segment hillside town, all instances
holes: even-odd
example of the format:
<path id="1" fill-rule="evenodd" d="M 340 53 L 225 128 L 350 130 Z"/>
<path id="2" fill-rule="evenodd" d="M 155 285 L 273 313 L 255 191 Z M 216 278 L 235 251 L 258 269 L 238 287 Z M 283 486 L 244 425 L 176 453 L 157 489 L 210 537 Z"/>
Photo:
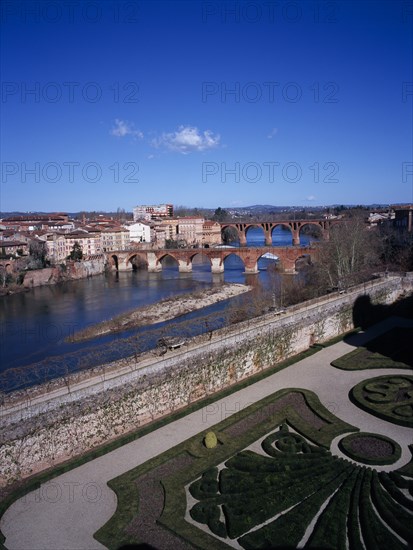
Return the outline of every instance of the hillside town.
<path id="1" fill-rule="evenodd" d="M 54 265 L 64 263 L 76 247 L 81 253 L 77 259 L 92 257 L 103 253 L 117 250 L 121 251 L 136 247 L 166 248 L 174 245 L 196 247 L 212 246 L 221 243 L 221 227 L 219 223 L 199 217 L 174 217 L 172 204 L 153 206 L 137 206 L 133 211 L 133 220 L 127 222 L 104 215 L 99 215 L 93 218 L 70 219 L 67 213 L 31 214 L 7 217 L 0 221 L 0 234 L 1 252 L 3 257 L 18 257 L 30 255 L 30 248 L 45 246 L 45 260 Z"/>
<path id="2" fill-rule="evenodd" d="M 138 205 L 133 210 L 133 220 L 124 220 L 100 213 L 94 217 L 71 217 L 63 212 L 42 214 L 34 213 L 6 217 L 0 220 L 0 254 L 2 258 L 16 258 L 27 256 L 37 249 L 42 251 L 44 261 L 50 265 L 58 265 L 64 263 L 69 259 L 77 260 L 95 257 L 106 252 L 145 248 L 157 249 L 186 247 L 207 248 L 222 244 L 221 222 L 198 216 L 175 216 L 173 204 L 161 204 L 157 205 Z M 373 227 L 383 224 L 412 231 L 412 222 L 413 204 L 366 212 L 365 221 L 368 226 Z M 325 219 L 340 218 L 342 214 L 323 213 Z M 237 220 L 237 211 L 232 211 L 227 213 L 232 220 Z M 312 214 L 307 214 L 310 220 Z"/>
<path id="3" fill-rule="evenodd" d="M 145 264 L 149 271 L 160 270 L 160 265 L 148 265 L 147 254 L 167 249 L 211 249 L 228 245 L 245 247 L 247 243 L 247 233 L 253 226 L 264 232 L 266 246 L 271 245 L 273 224 L 281 224 L 286 232 L 291 232 L 290 246 L 296 249 L 300 245 L 299 234 L 301 229 L 318 240 L 329 238 L 320 234 L 320 226 L 338 222 L 349 222 L 356 217 L 363 226 L 394 248 L 391 242 L 399 242 L 402 235 L 410 235 L 412 231 L 413 205 L 402 205 L 385 208 L 333 208 L 295 211 L 274 207 L 269 211 L 267 206 L 236 210 L 218 208 L 214 210 L 188 209 L 165 203 L 154 205 L 137 205 L 130 214 L 119 208 L 117 213 L 32 213 L 9 215 L 0 220 L 0 294 L 11 294 L 36 287 L 98 275 L 108 269 L 137 269 Z M 257 272 L 257 265 L 251 265 L 245 266 L 246 271 Z M 180 271 L 192 270 L 184 261 L 179 267 Z M 120 254 L 128 265 L 118 265 Z M 213 270 L 221 272 L 223 267 L 214 266 Z M 294 263 L 286 268 L 295 271 Z M 131 261 L 130 253 L 136 253 Z"/>

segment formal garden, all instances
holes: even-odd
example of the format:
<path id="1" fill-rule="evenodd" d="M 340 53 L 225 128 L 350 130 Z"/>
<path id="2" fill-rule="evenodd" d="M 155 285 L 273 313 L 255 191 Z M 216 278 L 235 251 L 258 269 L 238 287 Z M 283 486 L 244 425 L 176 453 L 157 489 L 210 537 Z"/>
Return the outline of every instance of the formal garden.
<path id="1" fill-rule="evenodd" d="M 199 434 L 165 453 L 108 483 L 118 496 L 118 509 L 111 519 L 94 537 L 110 549 L 119 549 L 122 545 L 144 543 L 154 548 L 249 549 L 288 548 L 313 548 L 353 550 L 400 549 L 410 547 L 413 541 L 413 461 L 393 471 L 390 467 L 400 458 L 401 450 L 398 442 L 379 434 L 360 432 L 356 427 L 344 422 L 322 405 L 316 394 L 308 390 L 293 388 L 280 390 L 217 424 L 207 432 Z M 353 387 L 348 398 L 361 409 L 386 421 L 412 427 L 413 376 L 401 376 L 374 376 Z M 396 354 L 394 348 L 402 349 L 411 337 L 410 331 L 403 331 L 403 339 L 381 338 L 342 357 L 332 364 L 338 368 L 349 370 L 379 368 L 408 368 L 401 360 L 409 357 L 405 352 Z M 330 453 L 330 444 L 338 438 L 341 457 Z M 379 471 L 374 467 L 389 465 L 388 471 Z"/>

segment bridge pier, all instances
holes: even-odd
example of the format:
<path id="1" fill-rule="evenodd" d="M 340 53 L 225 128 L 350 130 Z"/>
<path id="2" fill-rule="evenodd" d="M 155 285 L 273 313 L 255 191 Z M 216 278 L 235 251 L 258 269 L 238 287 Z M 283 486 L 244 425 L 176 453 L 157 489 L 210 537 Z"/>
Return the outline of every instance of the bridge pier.
<path id="1" fill-rule="evenodd" d="M 192 271 L 192 264 L 190 260 L 184 260 L 178 259 L 178 267 L 179 273 L 191 273 Z"/>
<path id="2" fill-rule="evenodd" d="M 222 259 L 218 257 L 218 258 L 211 257 L 211 273 L 214 274 L 219 274 L 224 272 L 224 263 Z"/>
<path id="3" fill-rule="evenodd" d="M 248 264 L 245 264 L 245 268 L 243 273 L 246 274 L 250 275 L 251 274 L 257 274 L 259 273 L 258 266 L 257 262 L 254 263 L 252 262 Z"/>
<path id="4" fill-rule="evenodd" d="M 246 234 L 245 230 L 240 230 L 238 231 L 239 235 L 239 240 L 240 246 L 245 246 L 247 245 L 247 241 Z"/>
<path id="5" fill-rule="evenodd" d="M 295 263 L 295 259 L 291 259 L 287 257 L 284 257 L 281 262 L 281 268 L 283 273 L 293 275 L 297 273 Z"/>
<path id="6" fill-rule="evenodd" d="M 158 260 L 154 252 L 147 252 L 147 260 L 148 266 L 147 268 L 148 272 L 158 272 L 162 271 L 162 266 L 161 262 L 158 262 Z"/>
<path id="7" fill-rule="evenodd" d="M 118 259 L 118 264 L 117 269 L 119 272 L 123 272 L 132 271 L 133 267 L 131 263 L 128 260 L 127 262 L 127 257 L 123 257 L 125 258 Z"/>

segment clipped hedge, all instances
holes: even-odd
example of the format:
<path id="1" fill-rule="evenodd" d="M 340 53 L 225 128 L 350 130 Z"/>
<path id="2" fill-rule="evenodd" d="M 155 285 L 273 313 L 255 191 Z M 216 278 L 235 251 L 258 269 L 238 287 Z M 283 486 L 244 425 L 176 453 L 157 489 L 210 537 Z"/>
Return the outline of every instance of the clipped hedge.
<path id="1" fill-rule="evenodd" d="M 379 477 L 380 481 L 391 496 L 395 500 L 400 504 L 409 510 L 413 510 L 413 501 L 406 496 L 397 486 L 388 473 L 384 472 L 380 472 Z"/>
<path id="2" fill-rule="evenodd" d="M 358 468 L 358 475 L 353 487 L 349 503 L 348 522 L 348 542 L 350 550 L 365 550 L 361 537 L 361 530 L 359 518 L 359 505 L 361 488 L 366 469 L 364 468 Z"/>
<path id="3" fill-rule="evenodd" d="M 383 435 L 364 432 L 358 432 L 360 433 L 350 434 L 341 440 L 338 445 L 340 449 L 345 455 L 358 462 L 370 465 L 385 465 L 394 463 L 401 457 L 401 448 L 398 443 Z M 363 453 L 354 449 L 354 444 L 364 440 L 367 444 L 369 439 L 372 445 L 374 441 L 386 443 L 392 450 L 391 455 L 380 457 L 374 454 L 374 449 L 372 453 Z"/>
<path id="4" fill-rule="evenodd" d="M 352 467 L 346 473 L 346 478 L 340 487 L 337 486 L 337 491 L 333 496 L 319 517 L 308 543 L 305 547 L 312 548 L 319 548 L 337 550 L 347 550 L 347 519 L 352 491 L 358 475 L 358 471 Z"/>
<path id="5" fill-rule="evenodd" d="M 218 484 L 217 475 L 218 477 L 218 468 L 211 468 L 204 473 L 200 479 L 195 481 L 190 485 L 189 490 L 191 494 L 195 499 L 200 500 L 217 494 L 219 485 Z"/>
<path id="6" fill-rule="evenodd" d="M 413 427 L 413 376 L 407 375 L 400 375 L 394 376 L 388 375 L 386 376 L 381 376 L 362 381 L 351 389 L 349 396 L 352 402 L 361 409 L 382 419 L 400 425 L 408 427 Z M 403 399 L 400 399 L 402 393 Z"/>
<path id="7" fill-rule="evenodd" d="M 287 546 L 292 548 L 296 547 L 302 538 L 308 526 L 314 517 L 319 512 L 320 507 L 343 482 L 348 475 L 348 468 L 324 485 L 320 486 L 318 490 L 303 500 L 293 508 L 272 522 L 258 530 L 243 536 L 238 542 L 247 550 L 255 548 L 270 548 L 277 540 L 277 546 Z"/>
<path id="8" fill-rule="evenodd" d="M 276 546 L 297 547 L 309 525 L 329 497 L 332 497 L 318 518 L 307 546 L 342 549 L 346 535 L 347 519 L 348 550 L 374 550 L 387 547 L 398 549 L 400 543 L 388 529 L 387 524 L 399 534 L 409 535 L 409 527 L 404 516 L 389 518 L 386 522 L 379 506 L 372 505 L 372 499 L 380 497 L 385 502 L 383 495 L 373 496 L 373 490 L 382 491 L 391 499 L 384 486 L 375 487 L 371 471 L 331 455 L 327 449 L 333 437 L 349 429 L 346 425 L 325 410 L 312 393 L 299 390 L 282 390 L 274 395 L 229 417 L 213 428 L 220 443 L 212 453 L 203 445 L 203 433 L 195 436 L 152 462 L 159 463 L 180 453 L 187 453 L 192 459 L 191 465 L 181 472 L 174 473 L 162 481 L 165 492 L 164 511 L 158 522 L 179 537 L 204 550 L 218 550 L 224 546 L 226 537 L 234 539 L 245 548 L 266 548 Z M 311 411 L 315 411 L 318 418 L 327 420 L 316 428 L 299 416 L 290 405 L 278 408 L 275 413 L 267 415 L 268 404 L 290 393 L 301 393 Z M 235 436 L 227 429 L 265 409 L 261 423 L 250 422 L 248 429 Z M 407 499 L 400 489 L 405 490 L 410 483 L 399 474 L 389 474 L 388 479 L 394 490 Z M 185 520 L 187 506 L 184 487 L 189 485 L 189 493 L 199 501 L 188 511 L 195 524 Z M 262 448 L 271 452 L 271 456 L 264 456 L 249 450 L 241 450 L 264 437 Z M 134 475 L 151 468 L 148 464 L 138 468 Z M 209 531 L 199 529 L 197 523 L 206 526 Z M 257 529 L 259 525 L 269 520 L 269 524 Z M 300 432 L 294 434 L 289 426 Z"/>
<path id="9" fill-rule="evenodd" d="M 413 536 L 411 527 L 413 519 L 412 515 L 405 510 L 401 505 L 397 504 L 381 486 L 377 472 L 374 470 L 372 477 L 372 500 L 378 512 L 383 519 L 389 526 L 392 529 L 405 540 L 411 544 L 413 543 Z"/>
<path id="10" fill-rule="evenodd" d="M 360 522 L 364 541 L 366 548 L 371 549 L 381 548 L 395 550 L 406 550 L 406 545 L 400 542 L 400 540 L 388 530 L 384 524 L 377 517 L 373 509 L 370 497 L 371 489 L 372 472 L 371 470 L 366 472 L 366 474 L 363 479 L 361 490 L 359 506 Z"/>
<path id="11" fill-rule="evenodd" d="M 302 476 L 296 476 L 295 470 L 285 473 L 269 474 L 264 483 L 252 484 L 249 492 L 237 495 L 237 499 L 233 494 L 230 501 L 225 502 L 223 509 L 226 519 L 229 538 L 237 538 L 253 527 L 262 523 L 279 513 L 304 500 L 324 487 L 329 485 L 352 466 L 341 460 L 335 460 L 331 458 L 330 464 L 319 468 L 317 472 L 311 469 L 302 472 Z"/>

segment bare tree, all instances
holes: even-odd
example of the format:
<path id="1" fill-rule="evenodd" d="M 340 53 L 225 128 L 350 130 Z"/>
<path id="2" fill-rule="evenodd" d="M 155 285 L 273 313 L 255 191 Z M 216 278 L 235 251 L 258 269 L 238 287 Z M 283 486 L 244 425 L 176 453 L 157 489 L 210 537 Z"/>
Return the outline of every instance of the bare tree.
<path id="1" fill-rule="evenodd" d="M 406 231 L 402 231 L 386 224 L 383 224 L 379 229 L 379 250 L 380 258 L 386 270 L 398 270 L 409 271 L 413 269 L 413 234 Z"/>
<path id="2" fill-rule="evenodd" d="M 362 219 L 358 217 L 333 226 L 330 232 L 330 239 L 320 245 L 319 254 L 319 267 L 331 287 L 345 287 L 368 279 L 380 266 L 378 250 L 378 234 L 374 231 L 367 229 Z"/>

